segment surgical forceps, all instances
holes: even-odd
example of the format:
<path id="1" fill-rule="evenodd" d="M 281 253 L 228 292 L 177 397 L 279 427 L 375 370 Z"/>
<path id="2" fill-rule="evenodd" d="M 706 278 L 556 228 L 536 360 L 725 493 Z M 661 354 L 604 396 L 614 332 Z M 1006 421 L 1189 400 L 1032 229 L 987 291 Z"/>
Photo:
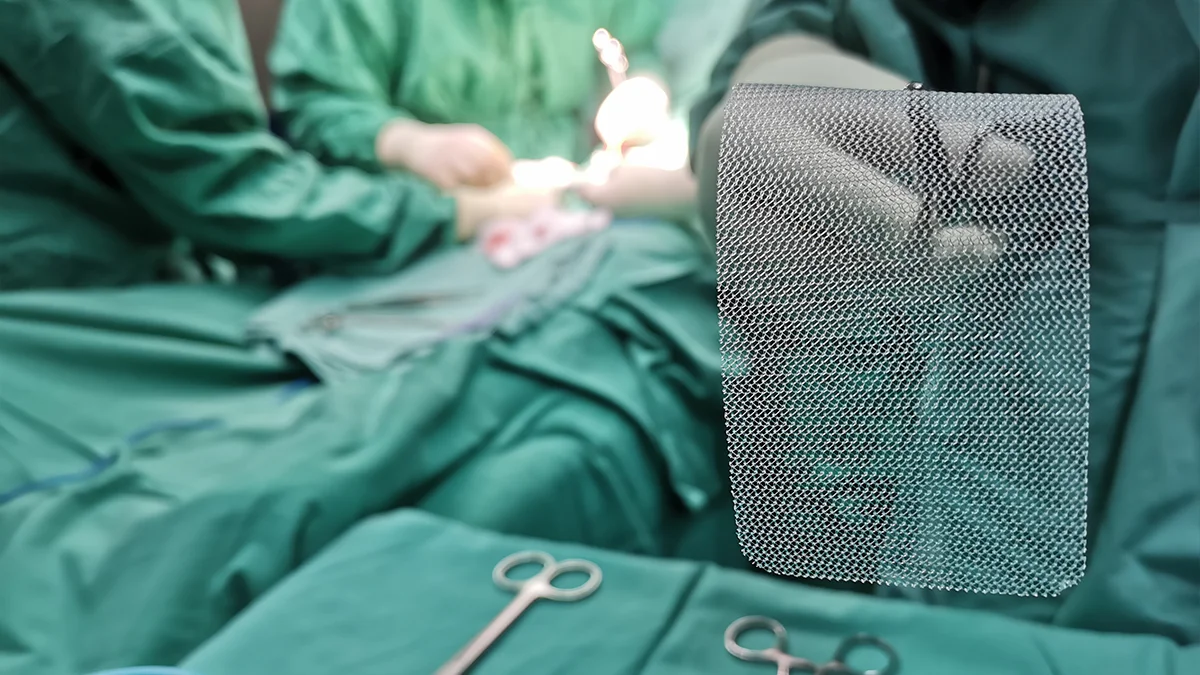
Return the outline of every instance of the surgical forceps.
<path id="1" fill-rule="evenodd" d="M 597 51 L 600 60 L 607 70 L 611 85 L 614 89 L 626 79 L 629 63 L 622 44 L 605 29 L 600 27 L 593 35 L 593 45 Z"/>
<path id="2" fill-rule="evenodd" d="M 436 672 L 436 675 L 458 675 L 466 672 L 509 627 L 515 622 L 528 607 L 538 600 L 543 599 L 561 602 L 575 602 L 590 596 L 600 585 L 602 578 L 601 570 L 595 563 L 580 559 L 557 561 L 547 553 L 539 551 L 523 551 L 506 557 L 494 567 L 492 577 L 495 584 L 503 589 L 515 592 L 516 596 L 483 630 Z M 571 572 L 587 574 L 587 580 L 573 588 L 560 588 L 553 585 L 555 578 Z M 518 566 L 531 563 L 541 565 L 541 570 L 528 580 L 517 580 L 508 575 Z"/>
<path id="3" fill-rule="evenodd" d="M 793 656 L 787 652 L 787 634 L 782 624 L 771 618 L 760 616 L 747 616 L 736 620 L 726 629 L 724 639 L 726 650 L 736 658 L 751 662 L 776 663 L 778 675 L 787 675 L 794 672 L 815 675 L 896 675 L 899 671 L 899 659 L 893 648 L 881 638 L 866 634 L 856 634 L 841 641 L 831 661 L 820 664 L 804 658 Z M 847 664 L 851 653 L 867 649 L 883 654 L 887 663 L 881 668 L 859 671 Z M 739 645 L 738 640 L 745 632 L 762 629 L 774 633 L 774 645 L 764 649 L 750 649 Z"/>
<path id="4" fill-rule="evenodd" d="M 445 324 L 442 320 L 432 320 L 413 315 L 409 310 L 413 310 L 471 297 L 468 292 L 448 291 L 437 291 L 418 294 L 409 294 L 397 297 L 350 304 L 341 309 L 324 312 L 310 319 L 303 324 L 304 329 L 332 333 L 341 329 L 348 320 L 376 320 L 391 321 L 400 320 L 406 323 L 431 325 L 442 328 Z"/>

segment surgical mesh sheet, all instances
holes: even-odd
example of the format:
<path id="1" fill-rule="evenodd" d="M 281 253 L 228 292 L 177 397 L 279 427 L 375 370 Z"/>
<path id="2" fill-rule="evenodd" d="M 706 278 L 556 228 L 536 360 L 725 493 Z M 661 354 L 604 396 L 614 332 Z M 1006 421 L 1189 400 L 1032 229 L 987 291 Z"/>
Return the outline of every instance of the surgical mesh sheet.
<path id="1" fill-rule="evenodd" d="M 1089 336 L 1087 183 L 1083 117 L 1073 96 L 963 94 L 920 90 L 874 91 L 745 84 L 736 86 L 727 100 L 718 171 L 717 263 L 726 424 L 736 519 L 742 550 L 753 564 L 771 573 L 819 579 L 1013 595 L 1054 595 L 1075 584 L 1084 572 L 1086 542 Z"/>

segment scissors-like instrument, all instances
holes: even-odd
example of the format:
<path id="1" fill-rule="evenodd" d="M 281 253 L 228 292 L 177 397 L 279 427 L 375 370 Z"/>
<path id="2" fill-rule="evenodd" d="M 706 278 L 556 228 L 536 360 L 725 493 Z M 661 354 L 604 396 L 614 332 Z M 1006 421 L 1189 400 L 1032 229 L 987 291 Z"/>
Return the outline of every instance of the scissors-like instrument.
<path id="1" fill-rule="evenodd" d="M 437 675 L 458 675 L 467 671 L 516 620 L 524 611 L 536 601 L 542 599 L 564 602 L 579 601 L 593 594 L 602 581 L 601 569 L 594 563 L 586 560 L 576 559 L 557 561 L 547 553 L 539 551 L 524 551 L 509 556 L 500 561 L 493 570 L 493 582 L 501 588 L 515 592 L 516 596 L 479 634 L 437 671 Z M 564 589 L 553 585 L 554 580 L 558 577 L 571 572 L 586 574 L 588 579 L 578 586 Z M 531 578 L 523 580 L 513 579 L 510 574 L 514 568 L 527 564 L 541 564 L 541 570 Z"/>
<path id="2" fill-rule="evenodd" d="M 787 675 L 794 672 L 815 675 L 896 675 L 899 671 L 899 659 L 893 648 L 881 638 L 866 634 L 858 634 L 844 639 L 837 648 L 831 661 L 821 664 L 787 653 L 787 632 L 777 620 L 761 616 L 747 616 L 736 620 L 726 629 L 724 640 L 727 651 L 736 658 L 751 662 L 776 663 L 778 675 Z M 886 659 L 886 664 L 881 668 L 859 671 L 847 664 L 852 653 L 868 650 L 882 654 Z M 741 646 L 738 641 L 743 634 L 753 630 L 767 630 L 774 634 L 774 645 L 764 649 L 751 649 Z"/>

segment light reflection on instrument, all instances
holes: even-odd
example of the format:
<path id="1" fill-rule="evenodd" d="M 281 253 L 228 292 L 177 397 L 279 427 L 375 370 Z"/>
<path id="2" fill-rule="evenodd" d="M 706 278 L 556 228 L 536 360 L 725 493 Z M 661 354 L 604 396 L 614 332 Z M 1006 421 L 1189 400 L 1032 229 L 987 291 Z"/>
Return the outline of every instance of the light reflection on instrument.
<path id="1" fill-rule="evenodd" d="M 512 170 L 513 181 L 520 186 L 535 189 L 566 189 L 585 184 L 601 185 L 607 181 L 612 171 L 623 164 L 670 170 L 680 169 L 686 165 L 688 153 L 688 137 L 686 123 L 681 119 L 669 119 L 670 102 L 666 92 L 654 82 L 645 78 L 628 79 L 629 62 L 622 44 L 603 27 L 593 33 L 592 43 L 607 71 L 613 88 L 626 84 L 621 93 L 626 97 L 635 97 L 640 103 L 636 120 L 621 105 L 608 110 L 602 109 L 596 121 L 597 131 L 606 147 L 595 151 L 582 167 L 561 157 L 550 157 L 539 160 L 520 160 L 514 163 Z M 626 148 L 617 140 L 630 138 L 634 131 L 646 131 L 645 117 L 653 119 L 661 118 L 663 123 L 653 125 L 653 140 L 645 144 Z"/>
<path id="2" fill-rule="evenodd" d="M 600 61 L 604 64 L 607 70 L 611 84 L 614 88 L 626 79 L 629 63 L 621 43 L 604 28 L 600 28 L 594 33 L 592 42 L 598 53 Z"/>
<path id="3" fill-rule="evenodd" d="M 512 170 L 513 181 L 519 186 L 534 189 L 565 189 L 570 187 L 578 181 L 580 169 L 577 165 L 562 157 L 548 157 L 540 160 L 519 160 L 513 163 Z"/>

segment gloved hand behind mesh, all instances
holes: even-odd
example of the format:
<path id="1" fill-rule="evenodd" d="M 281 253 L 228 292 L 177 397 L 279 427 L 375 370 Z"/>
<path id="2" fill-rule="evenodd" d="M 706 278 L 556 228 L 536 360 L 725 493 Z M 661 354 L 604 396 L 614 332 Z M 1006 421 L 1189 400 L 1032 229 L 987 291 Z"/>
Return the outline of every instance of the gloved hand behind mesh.
<path id="1" fill-rule="evenodd" d="M 920 91 L 858 91 L 772 85 L 738 85 L 727 102 L 719 165 L 717 235 L 726 418 L 739 537 L 750 561 L 772 572 L 816 578 L 1001 593 L 1054 594 L 1073 584 L 1083 572 L 1087 449 L 1087 203 L 1082 120 L 1076 100 L 1067 96 L 967 95 Z"/>

